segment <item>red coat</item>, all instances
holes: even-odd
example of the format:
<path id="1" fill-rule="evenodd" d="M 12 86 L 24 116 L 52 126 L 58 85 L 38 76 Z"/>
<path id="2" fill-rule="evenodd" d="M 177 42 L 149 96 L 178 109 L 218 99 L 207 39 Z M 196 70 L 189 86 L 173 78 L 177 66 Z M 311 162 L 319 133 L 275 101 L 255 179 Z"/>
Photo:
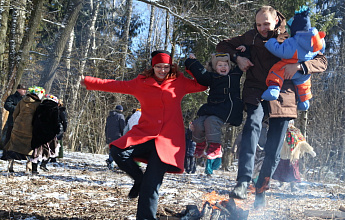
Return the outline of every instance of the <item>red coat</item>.
<path id="1" fill-rule="evenodd" d="M 155 143 L 158 155 L 163 162 L 181 169 L 178 173 L 183 173 L 185 149 L 184 127 L 181 109 L 181 100 L 186 94 L 204 91 L 207 87 L 199 85 L 196 80 L 185 78 L 182 73 L 175 79 L 170 79 L 166 80 L 160 85 L 152 78 L 146 78 L 142 74 L 130 81 L 120 81 L 105 79 L 100 79 L 92 77 L 85 77 L 85 85 L 88 90 L 96 90 L 134 95 L 141 104 L 142 114 L 139 120 L 139 124 L 135 126 L 122 137 L 112 142 L 111 144 L 123 149 L 133 145 L 137 145 L 155 139 Z"/>

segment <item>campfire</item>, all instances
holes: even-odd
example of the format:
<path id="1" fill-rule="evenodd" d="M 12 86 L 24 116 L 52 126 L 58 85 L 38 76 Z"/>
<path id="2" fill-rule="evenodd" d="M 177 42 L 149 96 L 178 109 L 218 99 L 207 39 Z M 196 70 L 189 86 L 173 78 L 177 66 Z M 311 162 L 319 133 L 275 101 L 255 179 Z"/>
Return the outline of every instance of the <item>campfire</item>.
<path id="1" fill-rule="evenodd" d="M 249 210 L 244 210 L 236 205 L 234 198 L 226 199 L 225 196 L 218 195 L 213 190 L 213 192 L 206 194 L 203 199 L 205 201 L 202 207 L 201 212 L 196 205 L 187 205 L 185 210 L 175 216 L 179 217 L 182 220 L 240 220 L 244 220 L 248 218 Z"/>

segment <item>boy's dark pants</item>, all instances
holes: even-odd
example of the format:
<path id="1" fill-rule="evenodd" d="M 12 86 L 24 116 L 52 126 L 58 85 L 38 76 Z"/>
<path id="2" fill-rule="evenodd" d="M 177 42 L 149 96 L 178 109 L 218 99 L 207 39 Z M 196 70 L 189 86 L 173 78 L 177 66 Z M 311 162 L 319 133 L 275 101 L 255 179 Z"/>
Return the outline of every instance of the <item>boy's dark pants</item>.
<path id="1" fill-rule="evenodd" d="M 161 161 L 157 153 L 155 145 L 154 140 L 150 140 L 150 141 L 124 149 L 121 149 L 117 147 L 112 145 L 110 151 L 111 155 L 121 170 L 125 171 L 128 175 L 134 179 L 135 183 L 139 183 L 141 184 L 140 188 L 138 204 L 136 217 L 138 220 L 143 219 L 156 219 L 156 215 L 158 203 L 159 196 L 158 192 L 163 180 L 164 174 L 168 171 L 169 166 Z M 138 157 L 142 158 L 146 158 L 148 162 L 145 173 L 143 173 L 139 166 L 133 159 Z"/>
<path id="2" fill-rule="evenodd" d="M 186 174 L 187 173 L 195 173 L 196 171 L 196 160 L 194 156 L 185 156 L 185 166 L 184 166 Z"/>

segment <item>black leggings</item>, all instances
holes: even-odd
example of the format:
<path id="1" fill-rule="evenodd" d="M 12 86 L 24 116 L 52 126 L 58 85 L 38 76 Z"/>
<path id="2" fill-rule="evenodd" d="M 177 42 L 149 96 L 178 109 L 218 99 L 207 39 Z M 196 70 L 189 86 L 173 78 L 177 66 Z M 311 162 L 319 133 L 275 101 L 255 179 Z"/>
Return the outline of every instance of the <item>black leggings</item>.
<path id="1" fill-rule="evenodd" d="M 129 148 L 123 149 L 117 147 L 112 145 L 110 151 L 111 155 L 121 170 L 125 171 L 136 183 L 141 183 L 140 188 L 136 219 L 144 219 L 156 219 L 156 215 L 158 204 L 159 195 L 158 192 L 163 180 L 164 176 L 168 169 L 169 169 L 170 165 L 163 163 L 160 159 L 157 153 L 154 140 L 150 140 L 142 144 L 136 145 Z M 133 158 L 143 158 L 147 159 L 148 163 L 144 174 L 138 165 Z"/>

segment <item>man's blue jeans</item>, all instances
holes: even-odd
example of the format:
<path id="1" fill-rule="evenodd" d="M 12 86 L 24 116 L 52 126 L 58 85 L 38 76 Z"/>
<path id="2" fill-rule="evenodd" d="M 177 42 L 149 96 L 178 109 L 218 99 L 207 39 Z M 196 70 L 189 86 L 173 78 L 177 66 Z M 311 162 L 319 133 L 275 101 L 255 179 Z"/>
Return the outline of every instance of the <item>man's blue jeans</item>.
<path id="1" fill-rule="evenodd" d="M 247 111 L 247 117 L 242 134 L 242 140 L 239 155 L 239 160 L 237 181 L 242 182 L 248 182 L 251 180 L 253 172 L 256 148 L 259 140 L 263 120 L 265 115 L 268 115 L 268 101 L 262 101 L 258 106 L 246 103 Z M 265 158 L 256 184 L 256 188 L 260 188 L 267 185 L 280 160 L 280 153 L 284 140 L 290 118 L 270 118 L 266 144 L 264 149 L 265 151 Z"/>

